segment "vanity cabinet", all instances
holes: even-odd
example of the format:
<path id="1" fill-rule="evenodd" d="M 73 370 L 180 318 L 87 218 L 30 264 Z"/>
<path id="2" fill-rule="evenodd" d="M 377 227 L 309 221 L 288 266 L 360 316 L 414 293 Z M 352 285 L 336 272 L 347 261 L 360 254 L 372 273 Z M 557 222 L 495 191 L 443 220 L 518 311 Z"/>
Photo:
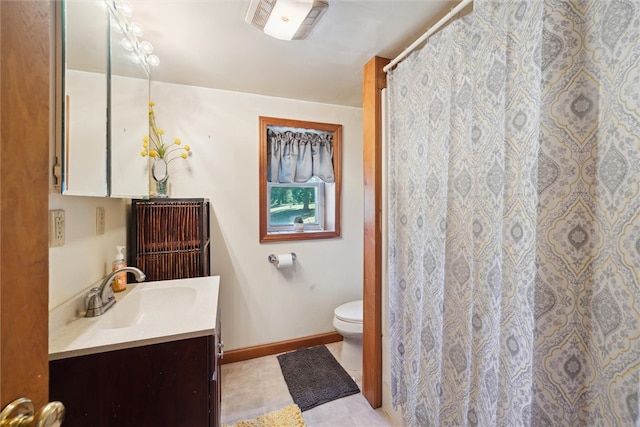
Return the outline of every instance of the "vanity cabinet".
<path id="1" fill-rule="evenodd" d="M 218 427 L 220 423 L 220 370 L 218 360 L 221 347 L 218 327 L 214 335 L 193 338 L 50 361 L 50 399 L 64 402 L 66 410 L 64 427 L 138 427 L 142 426 L 203 427 Z"/>
<path id="2" fill-rule="evenodd" d="M 140 268 L 147 276 L 147 281 L 176 279 L 207 276 L 210 274 L 210 244 L 209 203 L 208 199 L 179 199 L 154 198 L 150 199 L 133 199 L 131 207 L 131 219 L 129 239 L 128 265 Z"/>

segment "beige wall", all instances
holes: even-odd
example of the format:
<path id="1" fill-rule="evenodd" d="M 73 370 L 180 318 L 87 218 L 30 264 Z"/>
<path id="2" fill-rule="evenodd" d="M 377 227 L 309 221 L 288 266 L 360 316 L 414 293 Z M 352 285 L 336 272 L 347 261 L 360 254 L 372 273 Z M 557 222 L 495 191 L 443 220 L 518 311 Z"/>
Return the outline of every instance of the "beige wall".
<path id="1" fill-rule="evenodd" d="M 177 161 L 171 164 L 170 190 L 172 197 L 204 197 L 210 199 L 212 207 L 212 274 L 221 276 L 221 298 L 222 328 L 225 348 L 229 350 L 333 331 L 331 323 L 334 308 L 341 303 L 362 297 L 363 182 L 362 177 L 362 109 L 186 86 L 152 82 L 152 93 L 158 123 L 170 140 L 177 136 L 192 147 L 193 155 L 187 162 Z M 259 244 L 258 236 L 258 119 L 259 115 L 343 124 L 343 179 L 342 238 L 327 240 Z M 64 247 L 50 249 L 50 309 L 55 307 L 98 281 L 109 269 L 116 245 L 126 244 L 126 228 L 127 200 L 50 195 L 50 208 L 65 208 L 67 219 L 67 241 Z M 267 260 L 269 253 L 296 252 L 298 259 L 293 270 L 285 271 L 275 269 Z M 105 207 L 107 214 L 107 234 L 95 236 L 95 209 L 98 205 Z M 133 143 L 141 144 L 141 137 Z"/>

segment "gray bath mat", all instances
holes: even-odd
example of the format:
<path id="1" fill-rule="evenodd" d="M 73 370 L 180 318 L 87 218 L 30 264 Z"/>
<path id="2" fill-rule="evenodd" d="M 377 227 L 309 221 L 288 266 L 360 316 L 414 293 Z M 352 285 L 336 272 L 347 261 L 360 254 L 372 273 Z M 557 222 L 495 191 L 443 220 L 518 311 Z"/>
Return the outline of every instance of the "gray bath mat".
<path id="1" fill-rule="evenodd" d="M 360 391 L 355 382 L 333 356 L 325 345 L 308 348 L 302 348 L 295 351 L 283 354 L 277 356 L 285 380 L 294 402 L 304 411 L 333 400 L 355 394 Z"/>

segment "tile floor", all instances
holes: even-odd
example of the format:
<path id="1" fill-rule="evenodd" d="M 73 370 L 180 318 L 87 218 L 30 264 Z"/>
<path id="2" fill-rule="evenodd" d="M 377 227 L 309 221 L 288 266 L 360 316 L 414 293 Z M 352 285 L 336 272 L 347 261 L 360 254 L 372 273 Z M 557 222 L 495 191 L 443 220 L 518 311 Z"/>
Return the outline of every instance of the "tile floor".
<path id="1" fill-rule="evenodd" d="M 222 423 L 231 425 L 239 421 L 255 418 L 293 403 L 280 369 L 279 363 L 275 355 L 255 359 L 222 365 Z M 372 409 L 361 393 L 359 393 L 320 405 L 302 413 L 305 423 L 310 427 L 387 427 L 391 425 L 384 411 Z M 327 347 L 339 362 L 342 342 L 327 344 Z M 348 371 L 361 389 L 362 386 L 362 371 Z"/>

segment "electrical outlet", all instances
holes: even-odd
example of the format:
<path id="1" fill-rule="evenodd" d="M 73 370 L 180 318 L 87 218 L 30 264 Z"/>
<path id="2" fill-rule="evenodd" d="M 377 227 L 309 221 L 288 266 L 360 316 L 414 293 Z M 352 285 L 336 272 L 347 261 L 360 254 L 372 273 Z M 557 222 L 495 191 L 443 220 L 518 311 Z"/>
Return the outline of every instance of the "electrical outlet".
<path id="1" fill-rule="evenodd" d="M 65 239 L 65 214 L 64 210 L 49 210 L 49 247 L 59 247 L 64 245 Z"/>
<path id="2" fill-rule="evenodd" d="M 101 235 L 105 233 L 105 224 L 106 220 L 105 215 L 105 211 L 104 207 L 97 207 L 96 210 L 96 235 Z"/>

